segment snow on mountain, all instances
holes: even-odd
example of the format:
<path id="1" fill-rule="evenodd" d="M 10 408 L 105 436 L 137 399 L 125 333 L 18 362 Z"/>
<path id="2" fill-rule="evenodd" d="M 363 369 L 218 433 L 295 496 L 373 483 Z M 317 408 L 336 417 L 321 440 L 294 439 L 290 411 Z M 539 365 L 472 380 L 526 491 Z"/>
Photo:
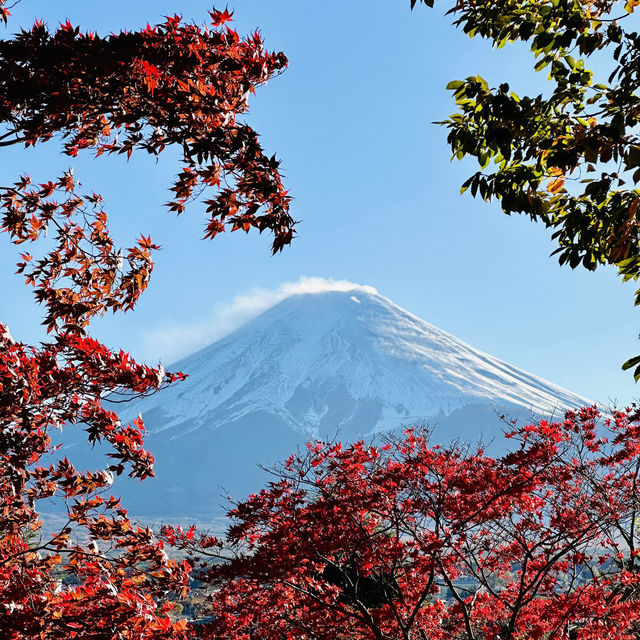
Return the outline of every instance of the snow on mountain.
<path id="1" fill-rule="evenodd" d="M 483 353 L 398 307 L 368 286 L 346 290 L 291 295 L 224 338 L 169 367 L 189 374 L 188 380 L 118 410 L 125 421 L 141 412 L 150 433 L 146 443 L 156 457 L 157 479 L 123 487 L 131 512 L 165 518 L 194 517 L 205 519 L 222 512 L 219 486 L 225 486 L 235 498 L 260 488 L 267 476 L 257 468 L 257 463 L 271 464 L 313 437 L 350 441 L 379 431 L 420 424 L 434 426 L 436 440 L 492 438 L 503 430 L 496 411 L 522 419 L 560 414 L 564 409 L 589 404 L 588 400 Z"/>
<path id="2" fill-rule="evenodd" d="M 167 431 L 167 438 L 182 438 L 195 428 L 215 429 L 259 410 L 277 415 L 298 433 L 322 437 L 339 429 L 355 436 L 450 414 L 456 410 L 473 403 L 515 407 L 545 415 L 563 407 L 584 404 L 587 400 L 479 351 L 409 313 L 368 288 L 344 292 L 333 291 L 291 296 L 223 339 L 171 366 L 189 374 L 188 381 L 136 403 L 125 413 L 163 411 L 164 421 L 152 427 L 154 432 Z M 368 417 L 358 415 L 366 405 Z"/>

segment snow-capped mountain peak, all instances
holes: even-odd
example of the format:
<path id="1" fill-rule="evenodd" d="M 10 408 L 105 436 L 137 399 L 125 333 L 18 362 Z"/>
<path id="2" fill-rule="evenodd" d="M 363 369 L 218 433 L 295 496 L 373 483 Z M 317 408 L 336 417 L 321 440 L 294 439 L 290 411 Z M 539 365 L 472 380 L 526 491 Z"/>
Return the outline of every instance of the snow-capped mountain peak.
<path id="1" fill-rule="evenodd" d="M 353 441 L 378 431 L 416 425 L 432 425 L 438 441 L 490 439 L 501 433 L 503 426 L 496 413 L 527 420 L 534 416 L 560 415 L 564 409 L 585 405 L 590 401 L 475 349 L 395 305 L 369 287 L 345 287 L 339 290 L 295 294 L 287 297 L 224 338 L 170 366 L 170 370 L 188 373 L 188 380 L 130 404 L 125 411 L 118 405 L 122 420 L 129 420 L 141 413 L 150 433 L 146 443 L 156 458 L 157 479 L 123 489 L 132 513 L 166 518 L 197 517 L 206 520 L 221 510 L 220 485 L 236 498 L 258 489 L 268 478 L 257 466 L 286 458 L 297 446 L 314 437 Z"/>
<path id="2" fill-rule="evenodd" d="M 140 402 L 132 408 L 145 414 L 153 409 L 161 410 L 165 417 L 161 424 L 152 424 L 153 431 L 169 430 L 172 437 L 183 437 L 187 431 L 198 428 L 215 429 L 259 410 L 276 415 L 296 431 L 315 436 L 337 431 L 363 435 L 381 428 L 394 428 L 406 423 L 444 417 L 468 405 L 477 403 L 514 408 L 543 415 L 568 406 L 588 403 L 585 399 L 483 353 L 398 307 L 371 288 L 292 295 L 223 339 L 171 366 L 190 375 L 186 382 Z"/>

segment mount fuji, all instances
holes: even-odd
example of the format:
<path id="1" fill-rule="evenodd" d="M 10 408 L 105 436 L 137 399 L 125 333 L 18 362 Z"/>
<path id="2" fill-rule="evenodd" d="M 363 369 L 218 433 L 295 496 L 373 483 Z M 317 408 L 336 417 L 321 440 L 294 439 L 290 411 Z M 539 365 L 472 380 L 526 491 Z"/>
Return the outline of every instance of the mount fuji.
<path id="1" fill-rule="evenodd" d="M 355 287 L 351 289 L 299 294 L 289 296 L 222 339 L 172 365 L 169 369 L 188 373 L 188 380 L 118 409 L 124 423 L 141 413 L 149 432 L 146 445 L 156 457 L 156 478 L 140 483 L 116 481 L 115 489 L 124 495 L 124 503 L 135 516 L 167 520 L 190 519 L 211 522 L 227 508 L 224 495 L 240 498 L 259 489 L 270 477 L 257 466 L 280 461 L 311 438 L 334 439 L 349 442 L 381 431 L 426 424 L 434 429 L 434 440 L 488 441 L 501 434 L 503 428 L 498 413 L 522 420 L 560 415 L 566 409 L 591 404 L 586 399 L 481 352 L 398 307 L 369 287 Z"/>

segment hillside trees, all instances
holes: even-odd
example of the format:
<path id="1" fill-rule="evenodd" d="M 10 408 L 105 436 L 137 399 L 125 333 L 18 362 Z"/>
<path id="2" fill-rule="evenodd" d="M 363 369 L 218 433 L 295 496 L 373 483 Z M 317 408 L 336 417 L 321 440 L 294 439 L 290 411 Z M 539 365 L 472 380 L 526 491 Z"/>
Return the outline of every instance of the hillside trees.
<path id="1" fill-rule="evenodd" d="M 125 426 L 101 399 L 152 393 L 185 376 L 137 363 L 122 351 L 112 351 L 89 335 L 90 320 L 105 313 L 131 310 L 149 283 L 156 244 L 143 235 L 128 249 L 119 249 L 110 234 L 101 196 L 83 188 L 70 170 L 57 177 L 17 178 L 14 184 L 0 186 L 1 231 L 24 251 L 17 268 L 34 290 L 35 300 L 44 306 L 48 341 L 38 346 L 16 342 L 4 324 L 0 328 L 0 637 L 15 640 L 86 638 L 173 639 L 186 637 L 186 624 L 168 617 L 167 595 L 185 592 L 189 563 L 168 558 L 152 530 L 132 524 L 119 500 L 108 494 L 114 476 L 125 472 L 140 479 L 153 475 L 153 456 L 143 448 L 144 426 L 141 418 Z M 51 33 L 41 22 L 0 43 L 0 146 L 37 144 L 57 139 L 68 156 L 86 152 L 130 155 L 139 150 L 158 156 L 166 147 L 178 147 L 183 157 L 168 209 L 181 213 L 188 202 L 208 187 L 206 238 L 228 229 L 271 231 L 275 253 L 291 241 L 294 226 L 275 158 L 265 156 L 254 131 L 238 119 L 247 109 L 247 96 L 287 66 L 284 55 L 267 52 L 258 33 L 241 39 L 227 24 L 232 15 L 214 9 L 208 29 L 185 23 L 177 15 L 154 27 L 102 37 L 64 23 Z M 51 433 L 83 424 L 90 445 L 103 440 L 111 447 L 110 464 L 101 471 L 80 471 L 62 454 L 53 455 Z M 41 531 L 40 507 L 52 497 L 65 506 L 66 522 L 55 532 Z M 0 0 L 0 20 L 10 20 L 10 4 Z M 41 246 L 39 256 L 25 251 L 26 247 Z"/>
<path id="2" fill-rule="evenodd" d="M 636 0 L 459 0 L 449 12 L 463 33 L 488 39 L 496 48 L 519 41 L 528 43 L 535 60 L 534 70 L 548 72 L 548 91 L 543 95 L 517 96 L 506 82 L 492 88 L 479 74 L 449 83 L 459 110 L 442 123 L 449 129 L 448 140 L 455 159 L 474 158 L 480 167 L 461 187 L 486 200 L 497 198 L 505 214 L 522 213 L 552 229 L 560 264 L 594 270 L 602 263 L 616 266 L 623 280 L 637 280 L 640 276 L 639 188 L 640 174 L 639 97 L 640 35 L 633 29 Z M 640 379 L 640 356 L 630 358 L 622 368 L 634 368 L 636 380 Z M 640 306 L 640 288 L 635 295 L 635 304 Z M 434 0 L 419 0 L 432 7 Z M 413 8 L 419 1 L 410 0 Z"/>
<path id="3" fill-rule="evenodd" d="M 427 432 L 410 430 L 401 436 L 389 435 L 379 447 L 360 442 L 345 448 L 338 444 L 315 443 L 274 470 L 275 481 L 231 510 L 232 523 L 224 540 L 166 527 L 164 539 L 198 558 L 217 558 L 216 563 L 195 568 L 195 576 L 212 587 L 208 622 L 197 629 L 202 638 L 263 639 L 289 638 L 326 640 L 338 638 L 362 639 L 555 640 L 637 639 L 640 633 L 640 565 L 638 561 L 638 536 L 640 425 L 636 418 L 620 411 L 600 425 L 596 408 L 567 414 L 565 421 L 513 428 L 509 435 L 515 443 L 513 452 L 494 459 L 480 450 L 430 446 Z"/>

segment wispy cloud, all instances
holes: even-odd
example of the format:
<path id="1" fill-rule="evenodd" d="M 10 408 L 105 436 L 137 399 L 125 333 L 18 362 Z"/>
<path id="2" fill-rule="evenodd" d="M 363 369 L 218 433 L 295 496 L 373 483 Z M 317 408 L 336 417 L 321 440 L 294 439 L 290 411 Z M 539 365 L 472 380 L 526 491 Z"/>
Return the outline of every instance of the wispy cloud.
<path id="1" fill-rule="evenodd" d="M 153 354 L 156 359 L 160 355 L 163 361 L 169 363 L 198 350 L 227 335 L 250 320 L 287 297 L 298 294 L 332 291 L 363 291 L 376 294 L 376 288 L 347 281 L 303 276 L 300 280 L 283 284 L 275 290 L 256 288 L 235 297 L 231 302 L 216 305 L 208 317 L 198 322 L 160 326 L 148 331 L 143 338 L 143 347 L 141 351 L 146 354 Z"/>

